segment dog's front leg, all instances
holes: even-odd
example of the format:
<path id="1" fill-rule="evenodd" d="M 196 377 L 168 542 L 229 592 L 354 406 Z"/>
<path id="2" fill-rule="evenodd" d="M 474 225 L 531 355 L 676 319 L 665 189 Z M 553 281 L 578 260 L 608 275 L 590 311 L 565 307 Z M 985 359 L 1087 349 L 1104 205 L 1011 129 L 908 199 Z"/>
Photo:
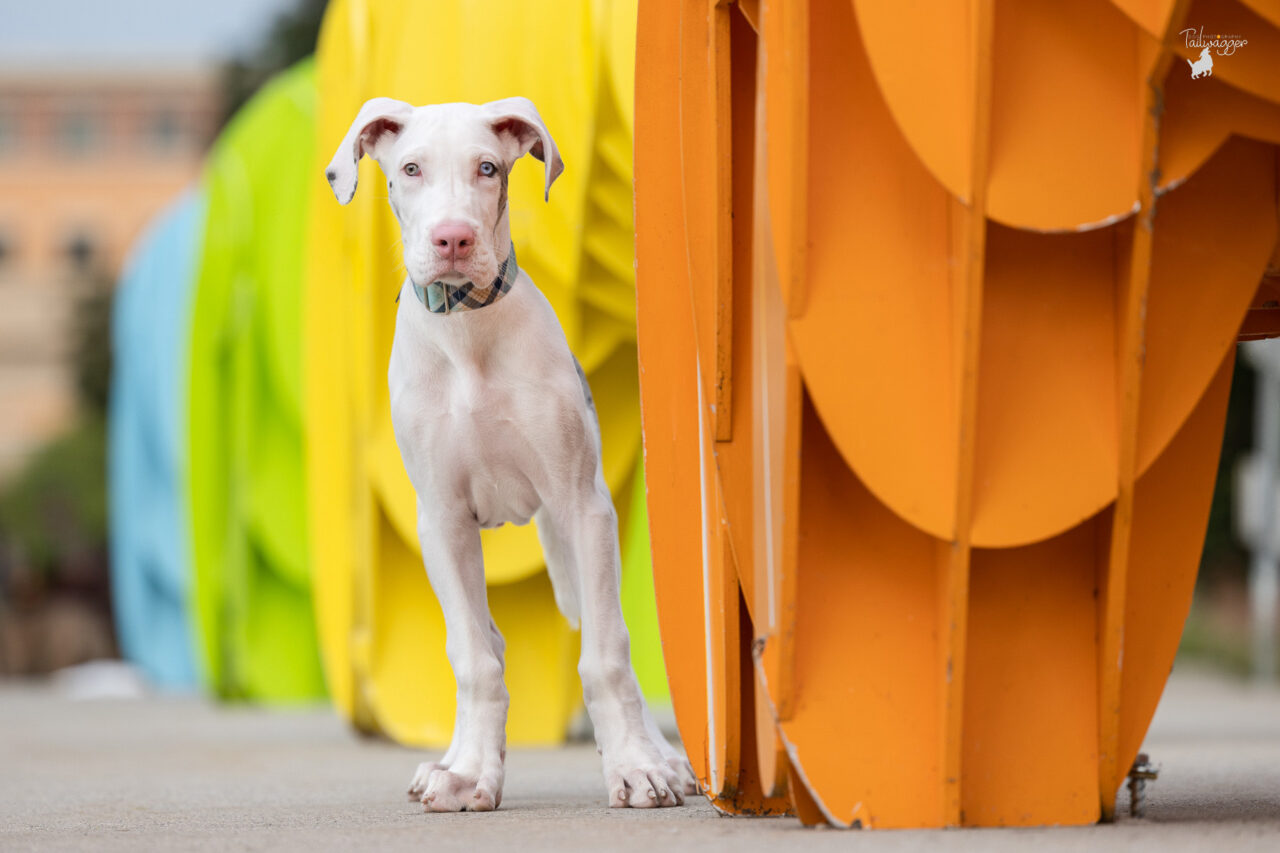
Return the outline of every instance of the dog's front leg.
<path id="1" fill-rule="evenodd" d="M 574 519 L 559 518 L 556 531 L 566 533 L 581 604 L 582 640 L 579 669 L 587 708 L 593 722 L 611 807 L 651 807 L 683 804 L 683 795 L 697 792 L 697 785 L 686 758 L 666 741 L 649 713 L 630 661 L 630 643 L 620 605 L 620 565 L 616 517 L 606 489 L 601 482 L 597 493 Z"/>
<path id="2" fill-rule="evenodd" d="M 420 511 L 419 534 L 428 577 L 442 609 L 446 624 L 446 651 L 457 682 L 457 704 L 454 735 L 443 761 L 422 766 L 411 785 L 411 792 L 421 791 L 421 800 L 428 811 L 493 810 L 500 804 L 504 779 L 505 728 L 509 699 L 503 680 L 503 641 L 488 611 L 479 529 L 472 518 L 435 519 Z"/>

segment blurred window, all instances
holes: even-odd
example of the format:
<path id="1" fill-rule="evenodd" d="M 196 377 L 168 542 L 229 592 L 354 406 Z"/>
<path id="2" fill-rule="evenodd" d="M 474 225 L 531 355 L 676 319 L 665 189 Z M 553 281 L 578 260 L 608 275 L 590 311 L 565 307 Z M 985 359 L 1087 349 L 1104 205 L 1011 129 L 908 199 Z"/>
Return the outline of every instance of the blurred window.
<path id="1" fill-rule="evenodd" d="M 177 148 L 182 136 L 182 127 L 178 116 L 173 110 L 161 109 L 148 118 L 146 135 L 152 148 L 157 151 L 166 152 L 172 151 Z"/>
<path id="2" fill-rule="evenodd" d="M 94 261 L 97 253 L 97 247 L 92 237 L 85 232 L 81 231 L 73 234 L 66 244 L 65 253 L 72 266 L 78 271 L 83 272 L 88 270 Z"/>
<path id="3" fill-rule="evenodd" d="M 20 128 L 17 111 L 10 104 L 0 103 L 0 156 L 18 147 Z"/>
<path id="4" fill-rule="evenodd" d="M 66 152 L 74 154 L 87 154 L 100 145 L 101 129 L 99 125 L 98 116 L 86 110 L 69 112 L 62 115 L 58 121 L 57 132 L 59 147 Z"/>

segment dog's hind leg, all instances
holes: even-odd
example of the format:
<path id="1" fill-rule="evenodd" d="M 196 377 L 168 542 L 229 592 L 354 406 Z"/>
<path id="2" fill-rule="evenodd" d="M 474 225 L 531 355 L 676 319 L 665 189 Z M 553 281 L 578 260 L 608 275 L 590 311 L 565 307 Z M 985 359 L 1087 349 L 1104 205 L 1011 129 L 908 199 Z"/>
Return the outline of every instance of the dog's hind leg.
<path id="1" fill-rule="evenodd" d="M 471 518 L 436 518 L 420 513 L 419 532 L 427 573 L 446 620 L 446 652 L 457 682 L 457 709 L 453 739 L 444 760 L 435 766 L 425 765 L 415 777 L 414 787 L 422 787 L 421 801 L 428 811 L 492 810 L 500 804 L 504 779 L 505 728 L 509 699 L 503 680 L 503 641 L 488 611 L 479 529 Z"/>
<path id="2" fill-rule="evenodd" d="M 557 607 L 574 628 L 578 628 L 581 620 L 581 591 L 578 585 L 578 572 L 573 563 L 575 557 L 572 539 L 566 535 L 566 529 L 558 528 L 544 505 L 538 509 L 534 517 L 549 576 L 552 581 Z M 594 435 L 597 456 L 600 443 L 599 421 L 588 379 L 585 372 L 577 358 L 573 356 L 573 363 L 579 380 L 587 410 L 591 413 L 591 430 Z"/>
<path id="3" fill-rule="evenodd" d="M 593 722 L 598 750 L 601 754 L 610 807 L 674 806 L 683 803 L 683 795 L 697 792 L 696 782 L 686 759 L 668 743 L 652 720 L 630 661 L 630 642 L 620 605 L 620 565 L 616 515 L 603 480 L 598 478 L 594 488 L 552 517 L 539 521 L 549 527 L 549 538 L 562 544 L 572 556 L 564 566 L 571 573 L 581 617 L 582 638 L 579 668 L 586 706 Z"/>
<path id="4" fill-rule="evenodd" d="M 555 525 L 546 508 L 542 507 L 533 516 L 558 608 L 575 629 L 579 627 L 581 617 L 576 574 L 574 569 L 572 544 Z"/>

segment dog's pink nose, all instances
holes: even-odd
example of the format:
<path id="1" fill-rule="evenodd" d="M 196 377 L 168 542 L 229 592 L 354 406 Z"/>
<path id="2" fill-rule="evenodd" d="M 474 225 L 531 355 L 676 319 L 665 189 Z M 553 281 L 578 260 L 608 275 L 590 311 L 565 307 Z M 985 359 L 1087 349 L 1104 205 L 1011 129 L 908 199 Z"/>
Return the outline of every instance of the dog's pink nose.
<path id="1" fill-rule="evenodd" d="M 472 227 L 464 223 L 453 221 L 449 221 L 441 223 L 431 230 L 430 237 L 433 247 L 440 258 L 448 260 L 459 260 L 467 258 L 473 249 L 476 239 L 476 234 Z"/>

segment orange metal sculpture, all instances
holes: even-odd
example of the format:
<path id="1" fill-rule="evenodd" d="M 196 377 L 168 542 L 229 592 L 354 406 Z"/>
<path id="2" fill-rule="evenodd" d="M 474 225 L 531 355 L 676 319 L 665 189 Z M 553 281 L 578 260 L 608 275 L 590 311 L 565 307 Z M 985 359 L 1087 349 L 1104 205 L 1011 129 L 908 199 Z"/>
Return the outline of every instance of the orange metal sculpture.
<path id="1" fill-rule="evenodd" d="M 692 762 L 715 805 L 728 813 L 796 813 L 807 823 L 876 827 L 1067 824 L 1107 819 L 1159 699 L 1189 605 L 1210 502 L 1236 340 L 1280 333 L 1276 254 L 1280 101 L 1280 11 L 1274 3 L 1134 0 L 914 2 L 653 1 L 640 3 L 635 148 L 639 348 L 655 581 L 675 711 Z M 1200 27 L 1249 42 L 1215 58 L 1213 75 L 1193 78 Z"/>

